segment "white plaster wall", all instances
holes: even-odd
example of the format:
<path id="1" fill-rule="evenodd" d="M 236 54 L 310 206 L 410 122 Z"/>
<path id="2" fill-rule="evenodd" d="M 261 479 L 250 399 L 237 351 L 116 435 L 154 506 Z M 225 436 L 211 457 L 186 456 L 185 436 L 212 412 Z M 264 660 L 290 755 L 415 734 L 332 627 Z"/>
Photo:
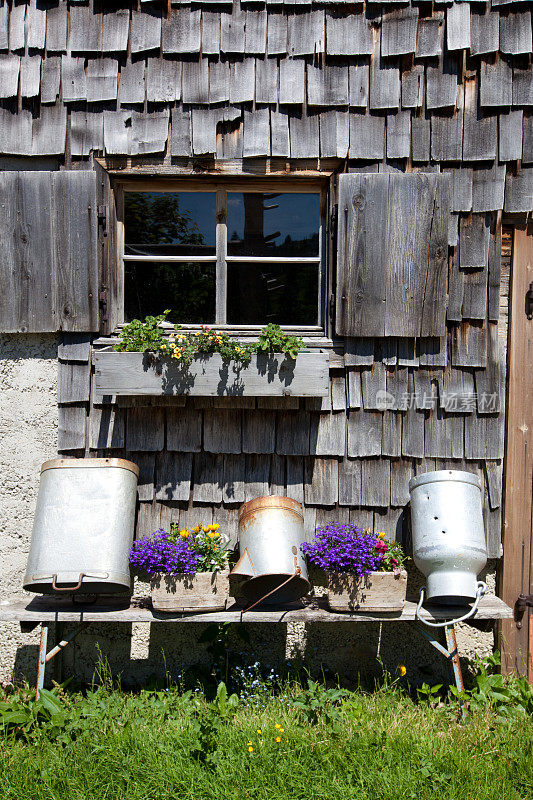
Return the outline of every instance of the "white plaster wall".
<path id="1" fill-rule="evenodd" d="M 29 597 L 21 588 L 29 545 L 41 463 L 56 455 L 57 415 L 57 339 L 55 335 L 0 335 L 0 604 L 8 594 Z M 260 624 L 248 625 L 251 641 L 246 647 L 236 638 L 235 647 L 270 665 L 279 665 L 287 657 L 303 659 L 306 665 L 319 667 L 321 664 L 355 682 L 359 668 L 368 677 L 381 673 L 377 655 L 392 672 L 398 664 L 405 663 L 412 682 L 430 679 L 430 672 L 438 679 L 449 679 L 444 662 L 410 626 L 399 624 L 331 625 L 326 623 L 312 626 L 298 624 L 272 626 Z M 158 623 L 151 625 L 94 625 L 66 649 L 63 674 L 84 681 L 91 681 L 98 655 L 97 642 L 114 672 L 121 674 L 126 684 L 142 683 L 155 674 L 163 677 L 167 670 L 175 680 L 185 668 L 206 660 L 206 645 L 193 644 L 205 626 L 197 625 L 184 627 Z M 5 684 L 14 679 L 35 681 L 38 632 L 22 634 L 17 623 L 0 623 L 0 683 Z M 493 648 L 493 635 L 463 625 L 458 632 L 460 655 L 488 654 Z M 410 590 L 414 591 L 422 578 L 413 567 L 410 571 Z M 492 562 L 485 578 L 494 592 L 494 566 Z"/>
<path id="2" fill-rule="evenodd" d="M 22 582 L 30 540 L 39 479 L 40 464 L 57 454 L 57 336 L 53 334 L 0 334 L 0 603 L 9 595 L 27 595 L 22 589 Z M 21 634 L 19 624 L 0 623 L 0 682 L 4 684 L 10 681 L 14 671 L 19 678 L 25 674 L 32 680 L 35 672 L 35 650 L 37 643 L 37 633 Z"/>

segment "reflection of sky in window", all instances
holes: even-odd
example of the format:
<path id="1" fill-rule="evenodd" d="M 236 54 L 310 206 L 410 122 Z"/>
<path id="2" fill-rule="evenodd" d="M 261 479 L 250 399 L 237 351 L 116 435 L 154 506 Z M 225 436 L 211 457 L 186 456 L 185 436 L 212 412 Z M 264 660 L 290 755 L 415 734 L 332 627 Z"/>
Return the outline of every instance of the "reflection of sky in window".
<path id="1" fill-rule="evenodd" d="M 281 244 L 288 235 L 294 240 L 306 239 L 317 233 L 319 226 L 319 193 L 292 193 L 280 194 L 271 198 L 267 196 L 265 200 L 265 206 L 272 207 L 264 211 L 264 236 L 280 231 L 279 236 L 272 240 L 277 245 Z M 237 232 L 237 237 L 242 240 L 244 236 L 244 208 L 243 193 L 228 192 L 228 201 L 227 228 L 228 242 Z"/>
<path id="2" fill-rule="evenodd" d="M 145 194 L 150 198 L 158 199 L 168 197 L 177 197 L 179 200 L 179 209 L 181 214 L 186 214 L 190 225 L 195 225 L 200 233 L 203 237 L 203 244 L 214 246 L 216 239 L 216 195 L 211 192 L 149 192 Z"/>

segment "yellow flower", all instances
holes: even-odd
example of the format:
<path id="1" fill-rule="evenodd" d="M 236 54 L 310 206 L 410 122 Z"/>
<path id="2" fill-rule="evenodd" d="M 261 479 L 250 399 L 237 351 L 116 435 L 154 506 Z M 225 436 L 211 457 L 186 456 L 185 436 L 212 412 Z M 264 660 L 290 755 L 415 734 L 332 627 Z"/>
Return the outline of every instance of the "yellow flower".
<path id="1" fill-rule="evenodd" d="M 406 675 L 407 670 L 405 666 L 405 665 L 402 664 L 397 667 L 400 676 L 402 677 Z"/>
<path id="2" fill-rule="evenodd" d="M 252 746 L 252 741 L 249 741 L 248 744 L 248 746 Z"/>
<path id="3" fill-rule="evenodd" d="M 284 732 L 284 728 L 280 727 L 282 728 L 279 729 L 281 734 L 282 733 Z"/>
<path id="4" fill-rule="evenodd" d="M 195 336 L 200 336 L 201 334 L 201 332 L 199 331 L 195 333 Z"/>
<path id="5" fill-rule="evenodd" d="M 253 748 L 252 746 L 248 746 L 248 750 L 250 753 L 253 752 Z"/>
<path id="6" fill-rule="evenodd" d="M 199 533 L 200 527 L 201 526 L 196 526 L 193 530 L 192 532 L 195 534 Z"/>
<path id="7" fill-rule="evenodd" d="M 208 533 L 208 529 L 209 530 L 207 526 L 203 526 L 202 524 L 202 529 L 204 533 Z"/>
<path id="8" fill-rule="evenodd" d="M 383 532 L 378 532 L 377 535 L 379 538 L 384 539 L 385 537 L 385 533 Z"/>
<path id="9" fill-rule="evenodd" d="M 189 533 L 188 529 L 184 529 L 180 531 L 180 536 L 183 538 L 187 538 L 189 537 Z"/>
<path id="10" fill-rule="evenodd" d="M 282 742 L 281 741 L 281 737 L 277 736 L 275 741 L 278 743 Z"/>
<path id="11" fill-rule="evenodd" d="M 207 526 L 208 530 L 213 531 L 217 531 L 219 528 L 220 526 L 221 525 L 212 523 Z"/>
<path id="12" fill-rule="evenodd" d="M 275 728 L 278 729 L 281 727 L 280 724 L 276 723 L 275 724 Z"/>
<path id="13" fill-rule="evenodd" d="M 261 729 L 257 729 L 256 733 L 257 732 L 259 735 L 263 732 L 262 731 Z"/>

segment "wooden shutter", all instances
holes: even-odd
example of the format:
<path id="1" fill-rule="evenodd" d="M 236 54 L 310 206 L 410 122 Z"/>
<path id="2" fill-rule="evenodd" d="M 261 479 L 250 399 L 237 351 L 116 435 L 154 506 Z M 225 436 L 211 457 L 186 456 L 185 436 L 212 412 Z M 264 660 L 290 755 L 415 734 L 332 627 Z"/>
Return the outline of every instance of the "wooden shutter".
<path id="1" fill-rule="evenodd" d="M 97 179 L 97 202 L 102 214 L 98 231 L 99 286 L 100 290 L 100 333 L 105 334 L 112 333 L 118 323 L 122 321 L 123 294 L 123 282 L 117 250 L 117 219 L 115 195 L 107 171 L 96 162 L 95 167 Z"/>
<path id="2" fill-rule="evenodd" d="M 339 213 L 337 256 L 336 328 L 337 334 L 349 336 L 390 336 L 421 337 L 442 336 L 445 330 L 449 204 L 447 175 L 414 173 L 410 174 L 344 174 L 339 177 Z"/>
<path id="3" fill-rule="evenodd" d="M 0 316 L 0 332 L 98 331 L 98 273 L 96 175 L 91 171 L 9 171 L 0 173 Z"/>

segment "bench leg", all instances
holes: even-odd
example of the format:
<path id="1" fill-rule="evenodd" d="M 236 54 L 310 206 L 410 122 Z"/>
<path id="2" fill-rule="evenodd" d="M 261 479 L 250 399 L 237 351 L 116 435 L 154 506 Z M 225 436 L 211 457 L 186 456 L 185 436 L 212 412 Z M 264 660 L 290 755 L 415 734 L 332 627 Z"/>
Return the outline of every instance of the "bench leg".
<path id="1" fill-rule="evenodd" d="M 457 646 L 454 623 L 444 626 L 446 644 L 446 648 L 441 644 L 436 637 L 436 633 L 432 630 L 415 623 L 415 626 L 431 644 L 436 649 L 451 663 L 455 682 L 458 691 L 462 692 L 464 689 L 464 685 Z"/>
<path id="2" fill-rule="evenodd" d="M 41 623 L 41 630 L 39 650 L 37 676 L 37 687 L 36 696 L 38 699 L 40 691 L 43 687 L 44 683 L 46 664 L 56 656 L 63 652 L 64 648 L 84 629 L 87 623 L 81 623 L 70 635 L 65 638 L 60 640 L 57 645 L 47 652 L 48 634 L 48 623 Z"/>
<path id="3" fill-rule="evenodd" d="M 464 684 L 460 662 L 458 651 L 454 624 L 444 626 L 447 647 L 453 670 L 456 686 L 459 692 L 463 692 L 464 688 Z"/>
<path id="4" fill-rule="evenodd" d="M 42 622 L 40 628 L 40 640 L 38 656 L 36 693 L 36 697 L 38 700 L 40 691 L 43 687 L 44 683 L 46 664 L 46 656 L 48 636 L 48 623 Z"/>

